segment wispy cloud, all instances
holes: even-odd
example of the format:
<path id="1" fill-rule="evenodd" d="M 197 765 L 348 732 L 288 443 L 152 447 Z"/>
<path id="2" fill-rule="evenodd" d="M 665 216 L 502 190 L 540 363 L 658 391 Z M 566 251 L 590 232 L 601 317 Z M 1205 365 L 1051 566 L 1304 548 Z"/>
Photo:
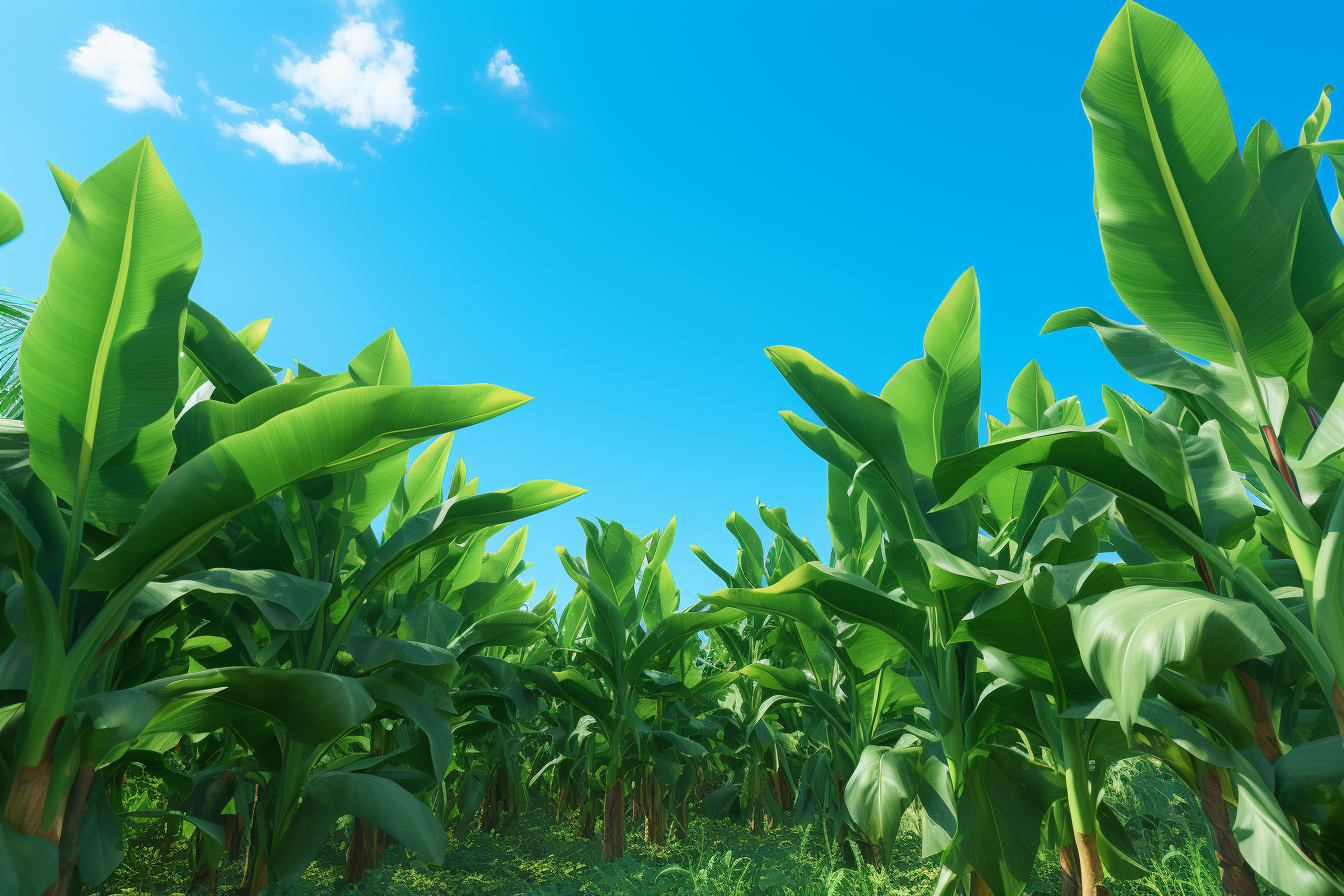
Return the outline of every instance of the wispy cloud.
<path id="1" fill-rule="evenodd" d="M 382 159 L 381 155 L 378 150 L 369 143 L 370 142 L 364 141 L 362 149 L 372 157 L 376 159 Z"/>
<path id="2" fill-rule="evenodd" d="M 282 101 L 277 103 L 272 104 L 271 108 L 276 111 L 282 112 L 295 121 L 300 122 L 306 121 L 306 114 L 300 109 L 287 102 Z"/>
<path id="3" fill-rule="evenodd" d="M 264 126 L 261 122 L 251 121 L 236 125 L 217 120 L 217 127 L 222 135 L 238 137 L 246 142 L 267 152 L 279 163 L 287 165 L 306 164 L 321 164 L 342 167 L 340 162 L 331 154 L 323 144 L 307 132 L 293 133 L 277 119 L 269 119 Z"/>
<path id="4" fill-rule="evenodd" d="M 228 113 L 238 115 L 250 115 L 256 112 L 254 108 L 235 101 L 223 96 L 217 96 L 215 99 L 216 103 Z"/>
<path id="5" fill-rule="evenodd" d="M 292 106 L 308 108 L 319 107 L 339 116 L 341 124 L 351 128 L 370 129 L 383 123 L 407 131 L 423 112 L 415 106 L 410 78 L 416 72 L 414 47 L 406 42 L 384 35 L 376 23 L 352 16 L 332 34 L 328 53 L 316 59 L 297 51 L 294 56 L 285 58 L 275 68 L 281 78 L 299 89 Z"/>
<path id="6" fill-rule="evenodd" d="M 493 55 L 489 61 L 487 68 L 487 78 L 499 81 L 504 89 L 519 92 L 524 95 L 528 94 L 531 89 L 521 69 L 513 60 L 508 50 L 501 46 Z"/>
<path id="7" fill-rule="evenodd" d="M 223 96 L 213 94 L 210 89 L 206 80 L 202 77 L 198 77 L 198 85 L 202 91 L 212 98 L 219 107 L 231 114 L 243 116 L 255 114 L 256 110 L 252 107 L 246 105 Z"/>
<path id="8" fill-rule="evenodd" d="M 135 36 L 101 24 L 87 42 L 66 55 L 71 70 L 80 76 L 101 82 L 108 92 L 107 101 L 121 111 L 132 112 L 147 108 L 157 108 L 175 117 L 185 117 L 180 108 L 181 97 L 168 95 L 158 70 L 165 67 L 152 46 Z"/>

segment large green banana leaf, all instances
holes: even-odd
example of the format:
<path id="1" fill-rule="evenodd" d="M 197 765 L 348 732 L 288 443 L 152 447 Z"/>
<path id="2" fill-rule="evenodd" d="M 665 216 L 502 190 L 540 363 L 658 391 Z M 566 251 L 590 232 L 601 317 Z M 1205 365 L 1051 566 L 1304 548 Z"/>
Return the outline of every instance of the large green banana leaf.
<path id="1" fill-rule="evenodd" d="M 178 362 L 189 291 L 202 255 L 201 239 L 194 220 L 146 137 L 86 180 L 75 194 L 69 225 L 52 259 L 47 291 L 29 323 L 20 350 L 20 370 L 33 469 L 59 497 L 109 530 L 135 520 L 169 470 L 173 458 L 172 415 L 178 384 Z"/>
<path id="2" fill-rule="evenodd" d="M 1290 283 L 1291 235 L 1243 162 L 1227 104 L 1214 72 L 1195 44 L 1174 22 L 1128 1 L 1105 34 L 1081 95 L 1092 126 L 1096 182 L 1094 200 L 1110 277 L 1122 299 L 1151 328 L 1178 349 L 1230 366 L 1246 354 L 1258 372 L 1286 377 L 1303 389 L 1312 336 L 1294 303 Z"/>
<path id="3" fill-rule="evenodd" d="M 310 476 L 357 467 L 399 450 L 405 441 L 424 438 L 492 418 L 521 404 L 527 398 L 500 387 L 468 386 L 383 387 L 379 385 L 331 393 L 215 443 L 176 470 L 165 480 L 127 536 L 84 568 L 78 584 L 83 588 L 111 590 L 142 568 L 157 573 L 190 555 L 233 514 L 287 485 Z"/>

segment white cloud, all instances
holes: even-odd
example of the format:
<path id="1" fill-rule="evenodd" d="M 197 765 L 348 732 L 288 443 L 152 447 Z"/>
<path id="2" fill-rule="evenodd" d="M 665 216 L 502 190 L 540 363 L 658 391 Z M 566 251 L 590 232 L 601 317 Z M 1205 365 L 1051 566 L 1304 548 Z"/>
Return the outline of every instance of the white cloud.
<path id="1" fill-rule="evenodd" d="M 216 104 L 231 114 L 240 115 L 250 115 L 256 112 L 254 108 L 235 101 L 223 96 L 216 96 Z"/>
<path id="2" fill-rule="evenodd" d="M 292 103 L 300 107 L 319 107 L 339 115 L 341 124 L 349 127 L 367 129 L 384 123 L 407 131 L 422 113 L 414 104 L 410 77 L 416 72 L 414 47 L 402 40 L 384 38 L 376 24 L 356 18 L 350 18 L 332 34 L 329 51 L 317 61 L 302 53 L 286 58 L 276 67 L 277 75 L 301 90 Z"/>
<path id="3" fill-rule="evenodd" d="M 164 67 L 154 48 L 137 37 L 101 24 L 85 44 L 66 54 L 70 69 L 80 76 L 101 82 L 108 91 L 107 101 L 120 111 L 133 112 L 149 107 L 156 108 L 176 117 L 185 117 L 180 109 L 181 96 L 169 96 L 157 70 Z"/>
<path id="4" fill-rule="evenodd" d="M 324 164 L 341 167 L 340 163 L 321 142 L 306 132 L 293 133 L 277 119 L 269 119 L 265 125 L 255 121 L 246 122 L 236 126 L 217 120 L 218 130 L 225 136 L 235 136 L 267 152 L 279 163 L 288 165 L 301 164 Z"/>
<path id="5" fill-rule="evenodd" d="M 363 149 L 371 156 L 376 159 L 382 159 L 381 155 L 376 148 L 373 147 L 369 142 L 365 141 L 363 144 Z"/>
<path id="6" fill-rule="evenodd" d="M 211 92 L 205 79 L 198 77 L 198 85 L 202 91 L 213 98 L 218 106 L 222 108 L 228 113 L 238 115 L 252 115 L 257 111 L 251 107 L 225 97 L 215 95 Z"/>
<path id="7" fill-rule="evenodd" d="M 356 7 L 366 14 L 371 12 L 381 4 L 383 0 L 356 0 Z"/>
<path id="8" fill-rule="evenodd" d="M 510 90 L 518 90 L 525 94 L 530 92 L 530 88 L 520 67 L 513 61 L 510 53 L 501 46 L 492 56 L 487 67 L 487 77 L 500 81 L 504 88 Z"/>
<path id="9" fill-rule="evenodd" d="M 300 109 L 295 107 L 289 103 L 284 101 L 272 104 L 273 110 L 282 112 L 295 121 L 302 122 L 306 121 L 306 114 Z"/>

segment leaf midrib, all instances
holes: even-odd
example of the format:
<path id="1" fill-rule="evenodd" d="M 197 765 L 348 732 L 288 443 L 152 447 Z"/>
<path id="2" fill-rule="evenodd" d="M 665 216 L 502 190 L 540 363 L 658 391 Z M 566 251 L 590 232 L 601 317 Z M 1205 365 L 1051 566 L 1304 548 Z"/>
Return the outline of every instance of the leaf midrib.
<path id="1" fill-rule="evenodd" d="M 1207 261 L 1170 168 L 1151 109 L 1137 59 L 1132 15 L 1126 9 L 1126 21 L 1133 72 L 1154 156 L 1192 261 L 1214 309 L 1223 325 L 1234 353 L 1250 359 L 1240 327 Z"/>

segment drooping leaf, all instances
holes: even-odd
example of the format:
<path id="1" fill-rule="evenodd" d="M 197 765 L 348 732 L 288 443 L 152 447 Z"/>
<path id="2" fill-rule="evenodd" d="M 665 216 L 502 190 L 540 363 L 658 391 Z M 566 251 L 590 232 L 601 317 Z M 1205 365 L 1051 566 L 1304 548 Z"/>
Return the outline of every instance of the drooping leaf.
<path id="1" fill-rule="evenodd" d="M 845 786 L 844 796 L 846 809 L 861 831 L 874 843 L 879 844 L 884 864 L 889 862 L 905 812 L 917 796 L 922 777 L 905 753 L 891 747 L 871 745 L 864 748 L 857 766 Z"/>
<path id="2" fill-rule="evenodd" d="M 1138 717 L 1140 705 L 1152 681 L 1167 667 L 1209 684 L 1218 681 L 1229 668 L 1245 660 L 1279 653 L 1284 646 L 1262 611 L 1253 604 L 1190 589 L 1137 585 L 1090 597 L 1070 604 L 1079 651 L 1090 675 L 1106 695 L 1114 699 L 1122 729 L 1129 735 Z"/>

